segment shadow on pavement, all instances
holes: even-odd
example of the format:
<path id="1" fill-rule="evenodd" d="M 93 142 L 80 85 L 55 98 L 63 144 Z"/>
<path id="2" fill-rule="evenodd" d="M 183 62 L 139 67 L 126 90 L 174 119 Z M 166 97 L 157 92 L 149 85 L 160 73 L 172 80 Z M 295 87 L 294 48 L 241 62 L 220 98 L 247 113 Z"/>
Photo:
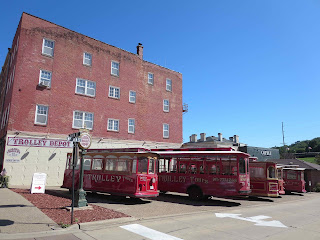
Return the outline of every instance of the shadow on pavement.
<path id="1" fill-rule="evenodd" d="M 169 202 L 173 203 L 189 205 L 196 206 L 214 206 L 235 207 L 241 205 L 241 203 L 224 200 L 217 199 L 213 198 L 209 198 L 197 201 L 193 200 L 192 200 L 187 196 L 186 196 L 167 193 L 165 194 L 161 194 L 156 198 L 151 199 L 155 201 Z"/>
<path id="2" fill-rule="evenodd" d="M 266 197 L 267 198 L 255 196 L 234 196 L 232 197 L 228 197 L 228 199 L 239 200 L 250 201 L 265 202 L 273 202 L 275 201 L 271 199 Z"/>
<path id="3" fill-rule="evenodd" d="M 10 220 L 4 219 L 0 219 L 0 226 L 7 226 L 12 225 L 16 222 Z"/>
<path id="4" fill-rule="evenodd" d="M 30 207 L 30 206 L 19 204 L 14 204 L 10 205 L 0 205 L 0 208 L 4 208 L 19 207 Z"/>

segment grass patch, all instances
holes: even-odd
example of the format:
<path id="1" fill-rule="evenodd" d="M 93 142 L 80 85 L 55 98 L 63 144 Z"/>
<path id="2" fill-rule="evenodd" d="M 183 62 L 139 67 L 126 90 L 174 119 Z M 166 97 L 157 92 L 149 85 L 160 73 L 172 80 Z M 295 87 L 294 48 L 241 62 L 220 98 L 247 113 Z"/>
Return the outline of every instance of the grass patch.
<path id="1" fill-rule="evenodd" d="M 307 161 L 305 162 L 315 163 L 316 165 L 315 157 L 307 157 L 303 158 L 297 158 L 300 160 Z"/>

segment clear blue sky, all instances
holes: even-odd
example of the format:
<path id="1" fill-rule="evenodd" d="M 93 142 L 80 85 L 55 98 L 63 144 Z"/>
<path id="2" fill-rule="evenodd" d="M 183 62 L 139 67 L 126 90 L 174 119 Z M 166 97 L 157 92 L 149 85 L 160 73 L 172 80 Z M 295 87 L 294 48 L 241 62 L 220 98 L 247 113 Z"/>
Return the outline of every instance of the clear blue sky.
<path id="1" fill-rule="evenodd" d="M 269 147 L 282 145 L 282 136 L 281 125 L 284 121 L 285 141 L 288 145 L 299 140 L 304 140 L 320 137 L 320 110 L 319 106 L 320 82 L 320 1 L 316 0 L 303 1 L 299 0 L 223 0 L 191 1 L 187 0 L 103 1 L 52 1 L 13 0 L 1 2 L 0 27 L 1 32 L 0 43 L 0 66 L 4 62 L 8 47 L 10 47 L 20 18 L 23 11 L 128 51 L 136 53 L 136 43 L 144 43 L 144 59 L 179 72 L 183 73 L 183 102 L 188 104 L 189 112 L 183 115 L 183 141 L 189 141 L 189 136 L 194 133 L 199 134 L 204 132 L 209 136 L 216 136 L 220 131 L 226 139 L 235 134 L 240 136 L 240 142 L 253 146 Z"/>

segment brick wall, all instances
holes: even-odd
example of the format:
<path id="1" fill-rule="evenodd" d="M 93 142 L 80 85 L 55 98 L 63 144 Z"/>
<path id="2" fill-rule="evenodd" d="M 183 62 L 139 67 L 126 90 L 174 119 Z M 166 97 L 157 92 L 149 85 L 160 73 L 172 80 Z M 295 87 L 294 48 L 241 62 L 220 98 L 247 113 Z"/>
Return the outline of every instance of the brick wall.
<path id="1" fill-rule="evenodd" d="M 39 133 L 68 134 L 77 130 L 72 128 L 73 116 L 73 111 L 76 110 L 94 113 L 94 125 L 91 134 L 95 137 L 130 140 L 141 140 L 178 143 L 182 143 L 182 74 L 142 60 L 139 56 L 88 37 L 41 19 L 24 13 L 22 16 L 20 38 L 16 64 L 8 130 L 13 131 L 25 131 Z M 75 94 L 76 82 L 76 77 L 96 82 L 96 97 L 91 97 Z M 46 126 L 34 125 L 36 104 L 49 105 L 48 122 Z M 51 89 L 37 87 L 41 68 L 52 72 Z M 55 41 L 54 57 L 42 56 L 42 49 L 43 37 Z M 107 131 L 107 118 L 120 119 L 120 132 L 113 132 Z M 113 99 L 108 97 L 109 85 L 120 87 L 120 99 Z M 111 76 L 111 60 L 120 62 L 120 77 Z M 92 67 L 83 66 L 83 52 L 92 53 Z M 128 133 L 128 118 L 135 118 L 135 134 Z M 170 125 L 170 135 L 168 139 L 163 138 L 163 122 Z M 169 114 L 163 111 L 163 99 L 170 99 L 170 110 Z M 129 90 L 136 91 L 136 104 L 129 103 Z M 166 78 L 172 79 L 172 92 L 166 91 Z M 148 72 L 154 73 L 154 85 L 150 85 L 147 78 Z"/>

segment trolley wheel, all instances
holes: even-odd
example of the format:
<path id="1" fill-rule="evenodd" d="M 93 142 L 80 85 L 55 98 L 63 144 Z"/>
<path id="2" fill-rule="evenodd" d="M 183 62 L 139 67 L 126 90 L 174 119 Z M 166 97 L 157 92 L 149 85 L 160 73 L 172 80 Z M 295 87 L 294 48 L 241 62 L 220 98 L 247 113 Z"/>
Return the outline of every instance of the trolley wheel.
<path id="1" fill-rule="evenodd" d="M 167 191 L 160 191 L 160 195 L 161 194 L 163 195 L 167 193 Z"/>
<path id="2" fill-rule="evenodd" d="M 191 186 L 188 190 L 188 194 L 190 199 L 195 200 L 199 200 L 203 199 L 204 195 L 203 197 L 203 193 L 200 187 L 194 186 L 192 188 Z"/>

